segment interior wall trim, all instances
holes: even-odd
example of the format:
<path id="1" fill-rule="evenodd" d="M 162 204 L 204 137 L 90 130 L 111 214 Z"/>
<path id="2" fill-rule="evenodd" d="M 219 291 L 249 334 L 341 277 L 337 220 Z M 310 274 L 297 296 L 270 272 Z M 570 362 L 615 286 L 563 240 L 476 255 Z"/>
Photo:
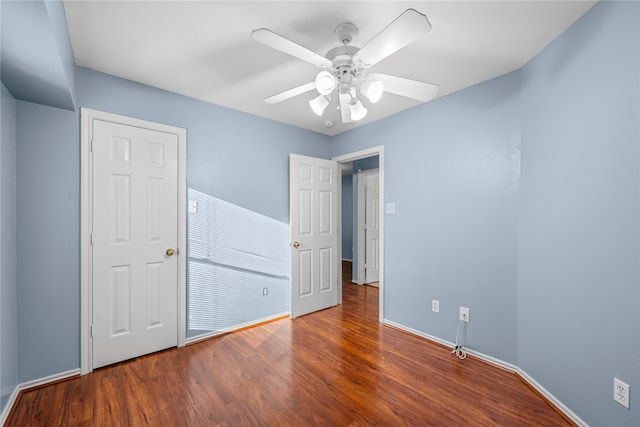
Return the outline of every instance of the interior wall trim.
<path id="1" fill-rule="evenodd" d="M 385 166 L 384 145 L 367 148 L 362 150 L 333 157 L 332 160 L 341 164 L 351 162 L 365 158 L 375 156 L 379 156 L 379 199 L 380 203 L 379 210 L 379 229 L 380 233 L 379 248 L 379 299 L 378 303 L 379 311 L 379 322 L 384 323 L 384 316 L 385 286 L 384 287 L 385 256 Z M 342 177 L 340 173 L 339 178 L 339 186 L 338 211 L 342 213 Z M 340 262 L 338 268 L 339 281 L 341 285 L 342 265 Z M 342 222 L 340 217 L 338 234 L 342 236 Z M 338 245 L 339 255 L 339 259 L 342 259 L 341 245 L 340 241 Z M 339 295 L 339 303 L 343 302 L 341 292 Z"/>
<path id="2" fill-rule="evenodd" d="M 581 427 L 589 427 L 589 425 L 525 371 L 517 366 L 474 350 L 465 348 L 468 354 L 487 363 L 506 370 L 514 374 L 528 386 L 538 393 L 561 414 L 576 424 Z M 78 368 L 19 384 L 14 390 L 0 416 L 0 426 L 4 426 L 21 393 L 30 389 L 40 387 L 76 376 L 81 374 L 81 370 Z M 452 342 L 427 334 L 384 318 L 383 324 L 420 337 L 450 349 L 454 346 Z M 256 324 L 247 325 L 231 331 L 220 332 L 194 337 L 187 340 L 187 344 L 191 344 L 226 333 L 281 319 L 289 316 L 285 314 L 264 320 Z"/>
<path id="3" fill-rule="evenodd" d="M 531 376 L 518 366 L 512 364 L 474 350 L 464 347 L 467 354 L 499 368 L 506 370 L 514 374 L 520 380 L 537 393 L 560 414 L 564 417 L 580 427 L 589 427 L 589 425 Z M 383 323 L 389 326 L 420 337 L 446 347 L 453 350 L 454 343 L 419 331 L 401 324 L 385 319 Z"/>
<path id="4" fill-rule="evenodd" d="M 6 405 L 5 405 L 4 409 L 0 415 L 0 426 L 4 426 L 17 400 L 19 392 L 19 385 L 14 388 L 14 389 L 8 400 Z"/>
<path id="5" fill-rule="evenodd" d="M 81 369 L 77 368 L 71 370 L 30 381 L 17 385 L 7 402 L 4 409 L 0 415 L 0 427 L 4 426 L 10 415 L 21 394 L 22 393 L 31 389 L 40 387 L 81 375 Z M 219 331 L 208 334 L 200 335 L 186 339 L 186 345 L 192 344 L 222 335 L 258 326 L 279 320 L 285 319 L 290 317 L 290 313 L 288 312 L 261 319 L 255 322 L 239 325 L 235 328 L 223 331 Z"/>

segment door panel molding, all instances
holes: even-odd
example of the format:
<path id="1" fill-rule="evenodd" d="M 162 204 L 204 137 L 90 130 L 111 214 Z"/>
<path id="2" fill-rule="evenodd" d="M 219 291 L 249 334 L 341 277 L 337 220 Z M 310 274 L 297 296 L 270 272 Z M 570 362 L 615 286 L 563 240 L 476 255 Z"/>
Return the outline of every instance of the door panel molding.
<path id="1" fill-rule="evenodd" d="M 358 196 L 357 205 L 358 209 L 357 216 L 358 220 L 357 229 L 357 239 L 358 255 L 357 264 L 358 278 L 357 283 L 360 285 L 379 281 L 379 268 L 376 268 L 376 276 L 374 280 L 370 276 L 369 264 L 372 255 L 368 240 L 368 229 L 370 220 L 376 219 L 377 230 L 378 234 L 377 238 L 379 244 L 379 180 L 378 183 L 378 207 L 377 218 L 373 217 L 368 207 L 369 183 L 370 178 L 375 175 L 379 175 L 379 168 L 358 171 Z M 376 253 L 374 259 L 378 265 L 379 258 Z M 375 250 L 379 250 L 379 245 Z"/>
<path id="2" fill-rule="evenodd" d="M 185 345 L 186 337 L 186 141 L 186 129 L 114 114 L 85 108 L 81 108 L 81 279 L 81 287 L 80 291 L 81 311 L 80 339 L 81 343 L 81 373 L 85 374 L 93 371 L 92 336 L 91 326 L 93 317 L 92 302 L 93 298 L 91 236 L 93 214 L 92 209 L 92 141 L 94 121 L 109 122 L 167 133 L 176 135 L 178 142 L 178 187 L 177 191 L 178 201 L 178 248 L 177 252 L 178 280 L 177 311 L 178 315 L 177 324 L 177 344 L 179 348 Z"/>
<path id="3" fill-rule="evenodd" d="M 293 154 L 290 154 L 290 226 L 291 252 L 291 318 L 296 317 L 336 305 L 339 301 L 338 294 L 341 289 L 341 281 L 338 272 L 339 222 L 338 217 L 339 181 L 338 164 L 334 161 Z"/>

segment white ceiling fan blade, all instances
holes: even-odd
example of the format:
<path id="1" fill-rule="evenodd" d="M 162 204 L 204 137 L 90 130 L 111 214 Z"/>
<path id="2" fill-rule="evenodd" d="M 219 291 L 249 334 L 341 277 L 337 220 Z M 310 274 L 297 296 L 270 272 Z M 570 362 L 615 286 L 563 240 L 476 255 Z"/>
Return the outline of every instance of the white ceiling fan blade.
<path id="1" fill-rule="evenodd" d="M 312 90 L 316 88 L 315 82 L 310 82 L 297 87 L 296 87 L 272 96 L 264 99 L 264 102 L 271 104 L 275 104 L 286 100 L 307 92 Z"/>
<path id="2" fill-rule="evenodd" d="M 265 45 L 285 53 L 321 68 L 329 68 L 333 66 L 332 62 L 320 55 L 281 36 L 267 29 L 262 28 L 251 32 L 251 38 Z"/>
<path id="3" fill-rule="evenodd" d="M 413 42 L 423 35 L 430 31 L 432 27 L 425 15 L 420 13 L 413 9 L 408 9 L 398 17 L 372 39 L 354 55 L 353 60 L 360 66 L 366 68 L 378 62 Z"/>
<path id="4" fill-rule="evenodd" d="M 348 123 L 352 122 L 351 117 L 351 112 L 349 108 L 349 102 L 351 98 L 350 94 L 346 93 L 339 93 L 339 100 L 342 122 L 344 123 Z"/>
<path id="5" fill-rule="evenodd" d="M 384 86 L 384 91 L 425 102 L 432 100 L 436 97 L 439 89 L 439 85 L 413 80 L 385 74 L 375 73 L 368 74 L 368 76 L 376 80 L 382 81 Z"/>

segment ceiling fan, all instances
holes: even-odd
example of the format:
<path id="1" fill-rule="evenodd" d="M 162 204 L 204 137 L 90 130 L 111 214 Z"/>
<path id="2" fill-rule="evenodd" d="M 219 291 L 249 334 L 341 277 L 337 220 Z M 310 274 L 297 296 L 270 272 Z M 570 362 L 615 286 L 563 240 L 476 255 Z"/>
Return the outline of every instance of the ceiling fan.
<path id="1" fill-rule="evenodd" d="M 310 109 L 320 117 L 329 104 L 333 93 L 337 91 L 342 121 L 344 123 L 360 120 L 366 116 L 367 110 L 358 98 L 358 93 L 362 94 L 372 103 L 378 102 L 385 91 L 424 102 L 432 100 L 437 94 L 439 85 L 380 73 L 367 73 L 370 67 L 413 42 L 432 29 L 426 16 L 413 9 L 407 9 L 399 16 L 361 48 L 350 45 L 358 27 L 351 23 L 344 23 L 337 26 L 335 30 L 341 45 L 329 50 L 324 57 L 267 29 L 263 28 L 252 31 L 251 38 L 256 41 L 309 63 L 322 69 L 313 81 L 266 98 L 264 102 L 272 104 L 281 102 L 315 89 L 320 94 L 309 101 Z"/>

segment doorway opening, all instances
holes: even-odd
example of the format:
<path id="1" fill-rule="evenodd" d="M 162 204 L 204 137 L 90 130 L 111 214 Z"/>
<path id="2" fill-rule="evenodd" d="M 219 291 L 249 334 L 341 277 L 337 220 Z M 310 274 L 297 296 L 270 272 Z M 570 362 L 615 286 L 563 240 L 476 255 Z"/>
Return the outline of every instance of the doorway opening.
<path id="1" fill-rule="evenodd" d="M 343 171 L 340 185 L 341 193 L 352 191 L 353 195 L 350 199 L 346 194 L 341 194 L 340 200 L 342 217 L 340 231 L 342 242 L 340 246 L 340 260 L 352 260 L 353 264 L 352 282 L 359 284 L 366 284 L 366 261 L 375 266 L 375 275 L 368 278 L 372 279 L 377 275 L 377 282 L 379 289 L 379 321 L 383 323 L 384 315 L 384 154 L 384 146 L 378 146 L 367 149 L 334 157 L 333 159 L 341 165 Z M 364 191 L 360 199 L 362 203 L 362 209 L 358 209 L 358 181 L 368 176 L 376 176 L 378 190 L 376 196 L 375 209 L 369 209 L 370 221 L 375 220 L 376 228 L 374 239 L 369 239 L 370 246 L 374 240 L 377 248 L 369 251 L 369 255 L 376 255 L 372 258 L 367 259 L 366 243 L 367 239 L 365 223 L 366 223 L 366 195 Z M 359 217 L 363 217 L 361 221 L 357 221 Z M 342 262 L 338 264 L 342 267 Z"/>

